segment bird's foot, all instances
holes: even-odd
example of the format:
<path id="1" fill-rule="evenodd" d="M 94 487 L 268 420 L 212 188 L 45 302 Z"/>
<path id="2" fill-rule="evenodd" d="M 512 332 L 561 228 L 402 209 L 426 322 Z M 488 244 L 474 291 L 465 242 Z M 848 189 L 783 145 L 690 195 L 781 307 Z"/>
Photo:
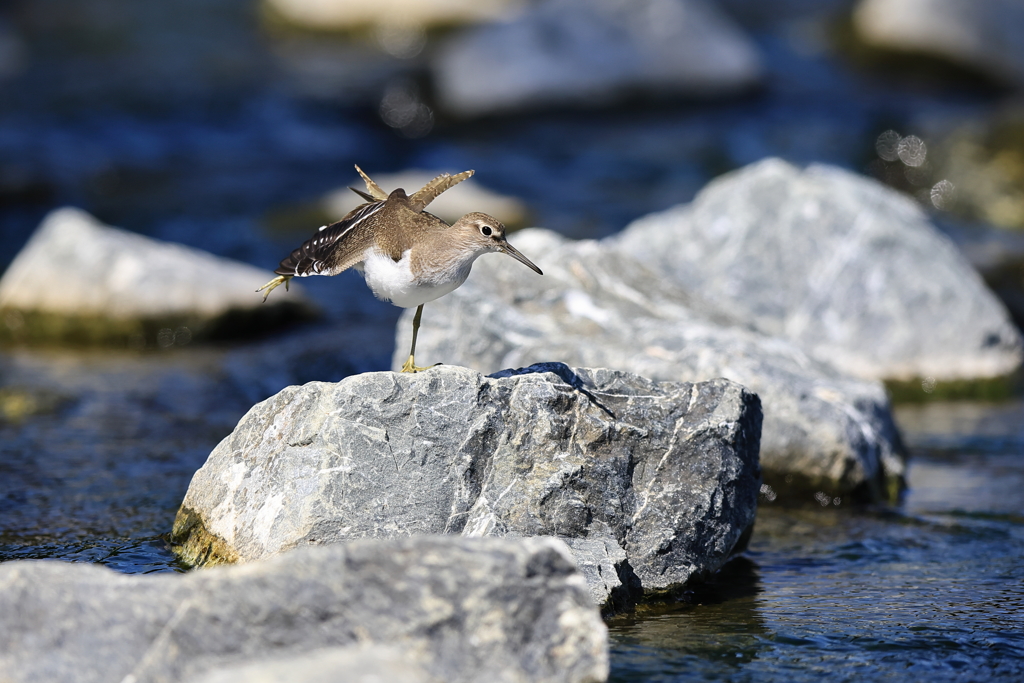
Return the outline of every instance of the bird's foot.
<path id="1" fill-rule="evenodd" d="M 257 293 L 265 290 L 263 300 L 265 302 L 270 293 L 277 287 L 282 284 L 284 284 L 286 288 L 286 292 L 289 288 L 289 281 L 292 276 L 284 275 L 280 275 L 275 278 L 261 287 L 256 291 Z"/>
<path id="2" fill-rule="evenodd" d="M 438 363 L 428 366 L 416 366 L 414 362 L 414 358 L 411 354 L 401 369 L 401 373 L 414 373 L 421 372 L 434 367 L 442 364 Z"/>

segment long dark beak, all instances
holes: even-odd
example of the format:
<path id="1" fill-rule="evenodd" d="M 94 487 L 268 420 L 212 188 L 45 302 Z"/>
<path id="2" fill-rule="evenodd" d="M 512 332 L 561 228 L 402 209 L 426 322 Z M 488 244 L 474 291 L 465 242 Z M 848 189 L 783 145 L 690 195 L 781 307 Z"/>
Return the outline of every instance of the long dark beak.
<path id="1" fill-rule="evenodd" d="M 500 249 L 502 252 L 514 258 L 530 268 L 540 275 L 544 275 L 539 267 L 538 267 L 510 244 L 506 241 L 501 244 Z"/>

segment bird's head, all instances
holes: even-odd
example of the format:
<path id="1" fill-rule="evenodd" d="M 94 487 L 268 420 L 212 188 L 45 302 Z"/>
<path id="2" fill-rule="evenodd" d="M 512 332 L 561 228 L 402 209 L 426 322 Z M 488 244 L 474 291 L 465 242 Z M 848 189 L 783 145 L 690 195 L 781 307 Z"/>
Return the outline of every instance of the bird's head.
<path id="1" fill-rule="evenodd" d="M 455 225 L 460 236 L 470 242 L 481 252 L 501 252 L 513 257 L 539 274 L 544 272 L 508 242 L 505 236 L 506 228 L 499 220 L 485 213 L 475 212 L 463 216 Z"/>

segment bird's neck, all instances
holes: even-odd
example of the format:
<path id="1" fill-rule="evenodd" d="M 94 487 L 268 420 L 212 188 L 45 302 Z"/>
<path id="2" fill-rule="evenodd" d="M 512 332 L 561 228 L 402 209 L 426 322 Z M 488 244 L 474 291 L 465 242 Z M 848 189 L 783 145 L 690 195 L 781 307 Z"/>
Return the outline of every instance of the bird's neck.
<path id="1" fill-rule="evenodd" d="M 457 282 L 461 284 L 468 277 L 474 261 L 486 250 L 475 249 L 453 240 L 432 240 L 429 245 L 419 245 L 420 248 L 412 249 L 410 267 L 412 274 L 416 279 L 437 282 Z"/>

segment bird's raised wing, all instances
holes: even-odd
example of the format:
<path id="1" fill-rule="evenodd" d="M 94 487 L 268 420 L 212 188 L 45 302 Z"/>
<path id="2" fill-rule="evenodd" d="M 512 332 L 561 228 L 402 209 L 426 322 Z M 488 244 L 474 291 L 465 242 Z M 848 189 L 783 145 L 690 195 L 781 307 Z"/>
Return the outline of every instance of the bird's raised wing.
<path id="1" fill-rule="evenodd" d="M 357 164 L 355 168 L 366 184 L 367 190 L 367 194 L 357 191 L 356 192 L 362 196 L 372 200 L 384 201 L 388 198 L 388 194 L 385 192 L 372 180 L 368 176 Z"/>
<path id="2" fill-rule="evenodd" d="M 340 221 L 321 227 L 315 235 L 304 243 L 283 260 L 275 271 L 278 275 L 303 277 L 313 275 L 335 275 L 340 273 L 363 260 L 367 249 L 374 244 L 373 232 L 369 226 L 371 217 L 383 210 L 386 204 L 384 200 L 360 205 Z"/>
<path id="3" fill-rule="evenodd" d="M 432 201 L 443 192 L 466 179 L 472 176 L 475 172 L 473 169 L 454 175 L 444 173 L 436 177 L 415 193 L 409 197 L 408 207 L 417 212 L 421 211 Z"/>

